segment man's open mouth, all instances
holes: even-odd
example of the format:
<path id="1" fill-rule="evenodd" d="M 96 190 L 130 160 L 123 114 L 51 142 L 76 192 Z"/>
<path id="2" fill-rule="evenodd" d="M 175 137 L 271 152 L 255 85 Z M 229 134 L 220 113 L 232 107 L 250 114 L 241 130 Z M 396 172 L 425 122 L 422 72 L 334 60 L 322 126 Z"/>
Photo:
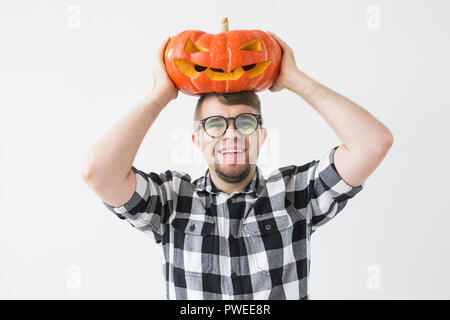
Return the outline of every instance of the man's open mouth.
<path id="1" fill-rule="evenodd" d="M 219 154 L 232 154 L 236 153 L 236 154 L 240 153 L 244 153 L 246 149 L 242 148 L 241 149 L 237 148 L 235 149 L 223 149 L 218 151 Z"/>

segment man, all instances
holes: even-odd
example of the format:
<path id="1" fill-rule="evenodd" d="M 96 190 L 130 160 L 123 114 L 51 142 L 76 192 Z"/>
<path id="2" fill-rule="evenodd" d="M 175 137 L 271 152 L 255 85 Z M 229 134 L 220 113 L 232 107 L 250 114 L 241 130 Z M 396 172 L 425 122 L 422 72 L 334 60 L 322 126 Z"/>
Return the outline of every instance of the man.
<path id="1" fill-rule="evenodd" d="M 342 145 L 333 148 L 320 159 L 300 166 L 292 165 L 274 170 L 266 180 L 255 163 L 267 135 L 263 123 L 258 96 L 250 91 L 231 94 L 205 94 L 199 100 L 195 111 L 193 141 L 202 152 L 208 164 L 205 175 L 193 181 L 189 175 L 183 172 L 171 170 L 158 174 L 153 172 L 145 173 L 132 165 L 144 136 L 162 109 L 179 94 L 166 72 L 161 55 L 168 38 L 157 52 L 153 72 L 155 83 L 153 90 L 140 105 L 109 131 L 92 150 L 82 170 L 83 179 L 102 199 L 107 208 L 136 228 L 151 235 L 162 247 L 165 259 L 166 297 L 170 299 L 308 299 L 307 284 L 310 262 L 310 237 L 316 228 L 326 223 L 344 208 L 348 200 L 361 190 L 364 182 L 381 162 L 393 143 L 393 136 L 387 127 L 359 106 L 308 77 L 297 68 L 292 49 L 281 39 L 272 33 L 282 47 L 283 55 L 279 77 L 269 90 L 277 91 L 287 88 L 300 96 L 322 115 L 343 141 Z"/>

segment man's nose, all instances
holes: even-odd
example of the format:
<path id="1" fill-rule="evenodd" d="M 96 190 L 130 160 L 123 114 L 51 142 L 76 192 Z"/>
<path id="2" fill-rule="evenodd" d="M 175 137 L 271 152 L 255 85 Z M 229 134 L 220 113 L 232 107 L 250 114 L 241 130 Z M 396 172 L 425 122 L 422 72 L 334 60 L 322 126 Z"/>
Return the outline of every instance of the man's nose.
<path id="1" fill-rule="evenodd" d="M 236 128 L 234 127 L 234 123 L 233 119 L 228 119 L 228 127 L 224 135 L 225 136 L 227 136 L 232 137 L 236 135 Z"/>

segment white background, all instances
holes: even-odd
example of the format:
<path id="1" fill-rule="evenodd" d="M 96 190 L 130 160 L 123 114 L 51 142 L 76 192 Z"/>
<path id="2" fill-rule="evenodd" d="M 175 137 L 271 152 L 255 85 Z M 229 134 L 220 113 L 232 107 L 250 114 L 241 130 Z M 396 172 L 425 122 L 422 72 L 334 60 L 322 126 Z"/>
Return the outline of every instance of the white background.
<path id="1" fill-rule="evenodd" d="M 145 236 L 114 216 L 85 184 L 80 175 L 81 166 L 89 151 L 108 129 L 130 112 L 152 87 L 151 69 L 154 52 L 165 38 L 187 29 L 199 29 L 211 33 L 219 33 L 221 19 L 228 16 L 231 29 L 256 29 L 274 31 L 293 48 L 299 68 L 318 81 L 358 103 L 388 126 L 396 141 L 385 159 L 367 181 L 363 191 L 349 201 L 343 213 L 313 234 L 311 272 L 309 286 L 311 299 L 450 299 L 450 229 L 448 152 L 450 47 L 448 37 L 450 26 L 448 1 L 192 1 L 81 1 L 1 1 L 0 9 L 0 298 L 113 299 L 163 299 L 165 286 L 161 270 L 161 249 Z M 294 93 L 286 91 L 259 93 L 266 125 L 274 138 L 260 157 L 265 176 L 274 168 L 291 164 L 302 164 L 321 157 L 341 141 L 322 117 Z M 170 169 L 183 170 L 195 178 L 205 173 L 206 163 L 195 151 L 190 140 L 191 121 L 197 98 L 181 94 L 169 104 L 149 131 L 136 158 L 135 165 L 142 170 L 160 172 Z"/>

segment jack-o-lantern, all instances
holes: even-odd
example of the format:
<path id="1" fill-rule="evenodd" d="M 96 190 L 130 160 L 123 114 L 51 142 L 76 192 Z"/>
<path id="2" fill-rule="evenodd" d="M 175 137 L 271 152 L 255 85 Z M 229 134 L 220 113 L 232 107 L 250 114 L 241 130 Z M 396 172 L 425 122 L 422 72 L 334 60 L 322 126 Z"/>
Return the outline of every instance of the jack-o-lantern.
<path id="1" fill-rule="evenodd" d="M 270 88 L 278 76 L 280 67 L 282 52 L 277 40 L 267 33 L 259 30 L 234 30 L 228 31 L 228 22 L 226 18 L 222 21 L 222 32 L 217 34 L 210 34 L 197 30 L 190 30 L 184 31 L 171 38 L 164 51 L 164 59 L 167 71 L 170 77 L 179 90 L 188 95 L 197 95 L 208 92 L 230 93 L 247 90 L 260 91 Z"/>

